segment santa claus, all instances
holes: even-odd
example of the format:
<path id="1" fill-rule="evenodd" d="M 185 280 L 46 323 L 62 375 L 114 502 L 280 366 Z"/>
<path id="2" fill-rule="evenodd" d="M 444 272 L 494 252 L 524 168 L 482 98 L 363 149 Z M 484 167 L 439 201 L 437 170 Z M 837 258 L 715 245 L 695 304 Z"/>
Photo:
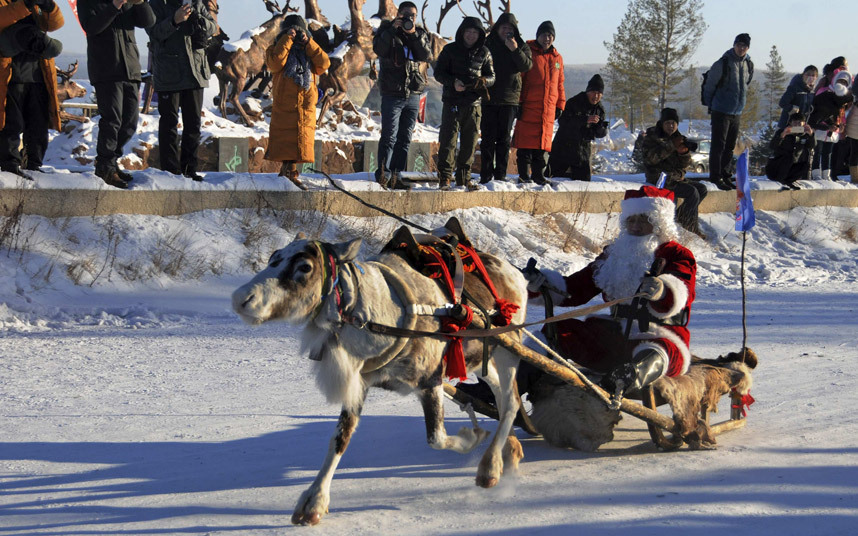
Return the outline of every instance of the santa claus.
<path id="1" fill-rule="evenodd" d="M 610 315 L 591 316 L 583 320 L 569 319 L 556 324 L 556 348 L 563 356 L 595 371 L 606 373 L 602 386 L 618 396 L 640 390 L 662 376 L 676 376 L 687 372 L 690 362 L 688 321 L 695 294 L 696 261 L 691 251 L 677 242 L 677 228 L 674 222 L 673 192 L 647 185 L 638 190 L 627 191 L 621 206 L 620 234 L 593 262 L 577 272 L 566 276 L 550 271 L 525 270 L 529 290 L 533 293 L 553 288 L 552 297 L 560 306 L 569 307 L 583 305 L 599 294 L 606 301 L 642 294 L 649 322 L 639 323 L 640 312 L 633 310 L 628 301 L 612 307 Z M 634 317 L 629 338 L 624 332 L 630 317 Z"/>

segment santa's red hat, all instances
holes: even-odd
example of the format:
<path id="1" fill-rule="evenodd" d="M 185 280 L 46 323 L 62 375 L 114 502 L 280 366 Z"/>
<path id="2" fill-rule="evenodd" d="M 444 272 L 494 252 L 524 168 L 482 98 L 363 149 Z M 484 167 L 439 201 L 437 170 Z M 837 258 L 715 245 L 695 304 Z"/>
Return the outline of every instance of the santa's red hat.
<path id="1" fill-rule="evenodd" d="M 677 234 L 676 226 L 674 220 L 675 205 L 673 192 L 668 190 L 649 185 L 644 185 L 638 190 L 626 190 L 624 199 L 621 204 L 621 215 L 620 220 L 623 224 L 629 217 L 639 214 L 645 214 L 656 229 L 656 234 L 665 239 L 674 240 Z"/>

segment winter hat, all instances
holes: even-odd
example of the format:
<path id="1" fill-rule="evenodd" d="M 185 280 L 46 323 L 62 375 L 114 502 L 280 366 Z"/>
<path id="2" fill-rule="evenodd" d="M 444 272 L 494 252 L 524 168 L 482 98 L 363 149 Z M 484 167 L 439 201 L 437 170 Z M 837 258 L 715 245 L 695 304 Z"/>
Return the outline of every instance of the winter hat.
<path id="1" fill-rule="evenodd" d="M 291 28 L 301 29 L 306 33 L 308 33 L 308 26 L 304 18 L 297 14 L 290 14 L 284 18 L 281 24 L 281 30 L 283 31 L 287 30 Z"/>
<path id="2" fill-rule="evenodd" d="M 734 45 L 737 44 L 743 44 L 748 47 L 750 47 L 751 38 L 750 38 L 749 34 L 745 33 L 742 33 L 737 35 L 734 41 Z"/>
<path id="3" fill-rule="evenodd" d="M 676 109 L 672 108 L 664 108 L 661 112 L 659 122 L 672 121 L 679 123 L 680 121 L 678 113 Z"/>
<path id="4" fill-rule="evenodd" d="M 599 74 L 595 74 L 588 82 L 585 92 L 595 91 L 600 93 L 604 93 L 605 85 L 602 78 Z"/>
<path id="5" fill-rule="evenodd" d="M 678 233 L 675 222 L 675 213 L 674 192 L 649 185 L 644 185 L 638 190 L 626 190 L 621 206 L 620 224 L 624 225 L 626 220 L 632 216 L 640 214 L 646 215 L 654 228 L 654 233 L 662 239 L 671 240 L 675 239 Z"/>
<path id="6" fill-rule="evenodd" d="M 555 29 L 553 23 L 549 20 L 550 21 L 545 21 L 541 23 L 538 27 L 536 34 L 537 38 L 544 33 L 549 33 L 552 37 L 556 37 Z"/>
<path id="7" fill-rule="evenodd" d="M 847 95 L 852 85 L 852 75 L 847 71 L 841 69 L 834 77 L 830 86 L 832 90 L 836 95 L 841 97 Z"/>

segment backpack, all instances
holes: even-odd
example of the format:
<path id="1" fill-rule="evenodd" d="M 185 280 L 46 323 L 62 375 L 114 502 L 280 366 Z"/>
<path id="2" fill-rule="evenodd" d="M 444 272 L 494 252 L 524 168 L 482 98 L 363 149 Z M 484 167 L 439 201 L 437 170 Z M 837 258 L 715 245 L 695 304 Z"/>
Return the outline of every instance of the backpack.
<path id="1" fill-rule="evenodd" d="M 722 66 L 722 72 L 715 89 L 720 88 L 726 81 L 728 74 L 728 69 L 727 58 L 722 56 L 721 58 Z M 712 104 L 705 99 L 705 86 L 711 69 L 702 74 L 702 78 L 700 100 L 701 104 L 708 107 Z M 747 84 L 750 85 L 753 78 L 754 70 L 754 63 L 749 59 L 747 59 L 748 67 L 748 72 L 749 74 Z M 713 92 L 714 97 L 715 92 Z"/>

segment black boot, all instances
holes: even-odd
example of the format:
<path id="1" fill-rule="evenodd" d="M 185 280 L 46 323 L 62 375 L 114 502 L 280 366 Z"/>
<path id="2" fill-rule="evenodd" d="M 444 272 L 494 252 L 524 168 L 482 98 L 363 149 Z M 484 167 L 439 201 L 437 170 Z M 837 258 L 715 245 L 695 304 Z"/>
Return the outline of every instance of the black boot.
<path id="1" fill-rule="evenodd" d="M 667 370 L 667 360 L 663 354 L 653 349 L 645 349 L 635 354 L 630 362 L 619 366 L 603 378 L 603 386 L 608 393 L 617 398 L 627 395 L 639 395 L 643 389 L 665 374 Z"/>
<path id="2" fill-rule="evenodd" d="M 402 177 L 399 171 L 393 171 L 389 182 L 388 187 L 395 190 L 404 190 L 408 191 L 411 190 L 411 186 L 407 184 L 403 181 Z"/>

